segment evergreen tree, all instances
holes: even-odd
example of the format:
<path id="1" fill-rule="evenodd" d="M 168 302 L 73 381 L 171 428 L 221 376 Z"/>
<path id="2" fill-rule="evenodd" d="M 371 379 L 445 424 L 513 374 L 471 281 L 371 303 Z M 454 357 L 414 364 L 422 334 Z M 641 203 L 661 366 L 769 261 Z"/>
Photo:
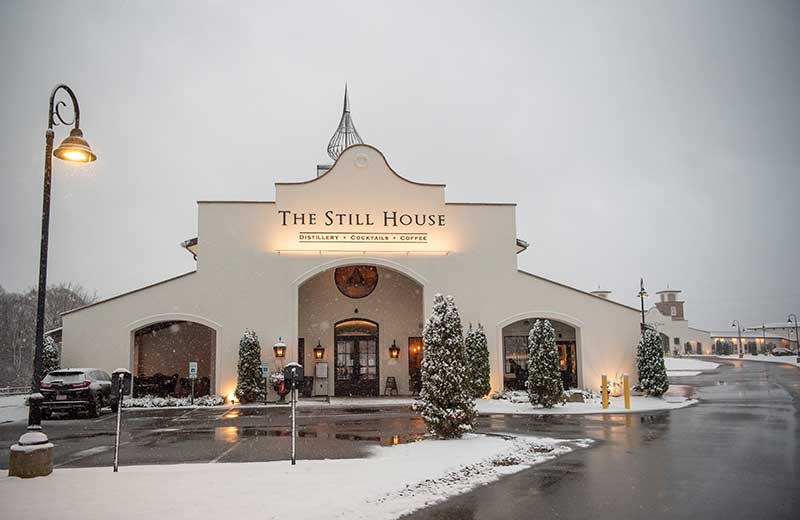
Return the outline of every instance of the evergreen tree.
<path id="1" fill-rule="evenodd" d="M 243 403 L 254 402 L 264 398 L 264 385 L 261 376 L 261 351 L 259 342 L 256 333 L 250 330 L 246 330 L 240 341 L 239 351 L 238 372 L 237 386 L 235 392 L 236 397 Z"/>
<path id="2" fill-rule="evenodd" d="M 459 438 L 465 432 L 470 430 L 476 414 L 473 401 L 465 387 L 463 333 L 460 318 L 452 296 L 443 296 L 436 293 L 432 313 L 426 323 L 423 334 L 424 354 L 421 373 L 422 377 L 422 386 L 418 403 L 416 407 L 421 413 L 430 432 L 441 438 Z"/>
<path id="3" fill-rule="evenodd" d="M 662 395 L 668 390 L 669 386 L 663 355 L 664 355 L 661 339 L 657 331 L 647 327 L 643 332 L 637 348 L 637 366 L 639 377 L 639 381 L 638 388 L 648 395 L 657 397 Z"/>
<path id="4" fill-rule="evenodd" d="M 44 378 L 48 373 L 60 368 L 60 354 L 57 345 L 51 336 L 45 336 L 44 341 L 42 355 L 42 375 Z"/>
<path id="5" fill-rule="evenodd" d="M 480 398 L 485 396 L 491 391 L 490 382 L 489 355 L 486 336 L 483 326 L 479 322 L 477 330 L 473 330 L 471 323 L 465 338 L 465 385 L 472 398 Z"/>
<path id="6" fill-rule="evenodd" d="M 528 368 L 529 372 L 527 386 L 530 402 L 534 405 L 541 405 L 547 408 L 552 408 L 555 404 L 563 402 L 563 385 L 559 365 L 560 358 L 555 339 L 555 332 L 549 320 L 536 320 L 529 334 L 528 343 Z"/>

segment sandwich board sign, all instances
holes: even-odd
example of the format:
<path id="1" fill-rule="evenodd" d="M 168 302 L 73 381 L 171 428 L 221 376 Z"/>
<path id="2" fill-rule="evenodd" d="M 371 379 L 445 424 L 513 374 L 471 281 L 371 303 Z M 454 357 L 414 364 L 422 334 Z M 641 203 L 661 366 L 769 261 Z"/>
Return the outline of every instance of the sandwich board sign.
<path id="1" fill-rule="evenodd" d="M 189 378 L 192 379 L 197 379 L 198 373 L 198 363 L 196 362 L 189 362 Z"/>

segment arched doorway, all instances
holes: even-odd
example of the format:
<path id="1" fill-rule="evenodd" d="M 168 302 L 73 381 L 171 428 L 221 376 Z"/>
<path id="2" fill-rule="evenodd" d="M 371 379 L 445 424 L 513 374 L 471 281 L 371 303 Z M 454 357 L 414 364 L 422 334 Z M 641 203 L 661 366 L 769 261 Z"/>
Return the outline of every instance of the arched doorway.
<path id="1" fill-rule="evenodd" d="M 502 328 L 504 362 L 503 366 L 504 386 L 509 389 L 516 390 L 524 390 L 528 375 L 527 363 L 528 339 L 530 331 L 538 318 L 532 317 L 511 323 Z M 559 350 L 561 375 L 565 389 L 576 388 L 578 384 L 578 356 L 577 333 L 575 327 L 559 321 L 550 319 L 549 320 L 555 331 L 556 339 L 556 344 Z"/>
<path id="2" fill-rule="evenodd" d="M 216 331 L 210 327 L 196 322 L 180 320 L 170 320 L 152 323 L 133 331 L 133 357 L 134 391 L 135 395 L 174 396 L 185 396 L 190 395 L 189 362 L 197 362 L 197 378 L 195 382 L 195 397 L 213 393 L 216 358 Z"/>
<path id="3" fill-rule="evenodd" d="M 379 341 L 378 324 L 369 320 L 355 318 L 341 321 L 335 325 L 334 354 L 335 396 L 374 396 L 379 395 L 379 370 L 378 347 Z"/>
<path id="4" fill-rule="evenodd" d="M 298 358 L 305 368 L 305 375 L 313 379 L 310 383 L 314 396 L 380 395 L 384 393 L 388 382 L 390 390 L 401 395 L 410 395 L 414 391 L 412 379 L 416 373 L 416 360 L 421 355 L 420 340 L 424 323 L 423 286 L 415 279 L 402 271 L 379 264 L 354 262 L 349 264 L 339 263 L 318 272 L 299 283 L 297 291 L 297 342 L 306 346 L 301 351 L 298 347 Z"/>

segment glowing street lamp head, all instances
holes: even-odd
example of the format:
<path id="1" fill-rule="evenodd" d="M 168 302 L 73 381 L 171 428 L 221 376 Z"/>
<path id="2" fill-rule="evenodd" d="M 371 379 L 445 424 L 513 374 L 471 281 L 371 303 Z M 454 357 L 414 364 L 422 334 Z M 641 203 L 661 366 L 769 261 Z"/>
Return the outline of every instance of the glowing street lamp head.
<path id="1" fill-rule="evenodd" d="M 53 153 L 54 156 L 65 161 L 72 162 L 87 163 L 95 161 L 97 157 L 92 151 L 88 142 L 83 137 L 82 131 L 78 128 L 71 129 L 70 135 L 63 140 Z"/>

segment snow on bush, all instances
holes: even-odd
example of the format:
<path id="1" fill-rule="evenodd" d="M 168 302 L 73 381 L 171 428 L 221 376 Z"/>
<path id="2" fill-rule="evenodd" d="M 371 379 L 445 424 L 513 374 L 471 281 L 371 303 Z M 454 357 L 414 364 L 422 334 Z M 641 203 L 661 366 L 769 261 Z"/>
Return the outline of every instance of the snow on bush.
<path id="1" fill-rule="evenodd" d="M 127 398 L 123 400 L 122 408 L 155 408 L 192 406 L 191 401 L 189 397 L 156 397 L 148 395 L 140 398 Z M 212 396 L 203 396 L 195 398 L 193 406 L 197 406 L 203 407 L 208 406 L 216 406 L 223 405 L 225 401 L 222 396 L 214 395 Z"/>
<path id="2" fill-rule="evenodd" d="M 264 392 L 261 368 L 261 348 L 256 333 L 251 330 L 246 330 L 240 341 L 239 354 L 237 387 L 236 385 L 235 395 L 240 402 L 245 403 L 255 402 L 264 399 Z"/>
<path id="3" fill-rule="evenodd" d="M 527 387 L 529 398 L 532 405 L 541 405 L 546 408 L 550 408 L 559 403 L 563 403 L 563 384 L 560 371 L 559 362 L 560 357 L 555 338 L 555 332 L 549 320 L 536 320 L 529 334 L 528 345 L 528 367 L 529 373 Z"/>
<path id="4" fill-rule="evenodd" d="M 52 337 L 46 336 L 44 340 L 42 355 L 42 376 L 44 377 L 49 373 L 60 368 L 60 357 L 58 348 Z"/>
<path id="5" fill-rule="evenodd" d="M 464 340 L 465 360 L 465 384 L 472 398 L 480 398 L 485 396 L 491 391 L 490 381 L 489 354 L 487 344 L 487 340 L 483 326 L 479 323 L 477 329 L 473 331 L 471 323 Z"/>
<path id="6" fill-rule="evenodd" d="M 422 364 L 422 386 L 419 399 L 414 408 L 420 411 L 429 431 L 440 438 L 460 438 L 464 432 L 471 430 L 476 413 L 473 401 L 465 387 L 463 333 L 462 325 L 453 297 L 435 294 L 432 313 L 426 323 L 423 333 L 424 349 L 425 354 Z"/>
<path id="7" fill-rule="evenodd" d="M 636 387 L 648 395 L 656 397 L 663 395 L 669 387 L 668 378 L 663 353 L 663 347 L 659 333 L 652 329 L 646 327 L 642 334 L 637 349 L 637 358 L 636 362 L 639 376 L 639 383 Z"/>

